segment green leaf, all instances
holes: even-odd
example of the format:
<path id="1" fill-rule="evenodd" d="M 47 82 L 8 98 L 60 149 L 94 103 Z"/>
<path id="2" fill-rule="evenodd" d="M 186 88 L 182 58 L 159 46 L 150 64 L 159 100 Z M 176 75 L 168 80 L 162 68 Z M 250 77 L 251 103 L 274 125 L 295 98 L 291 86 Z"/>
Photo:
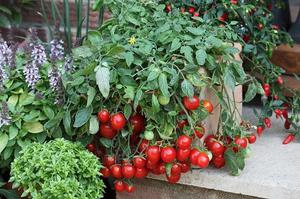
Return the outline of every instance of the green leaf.
<path id="1" fill-rule="evenodd" d="M 135 92 L 135 88 L 131 86 L 126 86 L 125 90 L 124 91 L 125 93 L 124 98 L 134 100 Z"/>
<path id="2" fill-rule="evenodd" d="M 132 109 L 131 105 L 127 104 L 126 104 L 124 108 L 124 114 L 127 120 L 128 118 L 129 120 L 129 118 L 132 113 Z"/>
<path id="3" fill-rule="evenodd" d="M 152 109 L 154 113 L 158 113 L 160 110 L 160 106 L 157 96 L 153 94 L 152 97 Z"/>
<path id="4" fill-rule="evenodd" d="M 234 90 L 236 85 L 236 83 L 234 75 L 228 70 L 227 70 L 224 77 L 224 81 L 225 85 L 229 86 L 231 89 L 232 90 Z"/>
<path id="5" fill-rule="evenodd" d="M 165 163 L 166 173 L 167 176 L 171 176 L 171 169 L 173 165 L 172 163 L 167 163 L 166 165 Z"/>
<path id="6" fill-rule="evenodd" d="M 8 104 L 14 107 L 17 105 L 19 97 L 17 96 L 19 95 L 13 95 L 11 96 L 10 96 L 8 100 Z"/>
<path id="7" fill-rule="evenodd" d="M 250 102 L 255 97 L 257 92 L 257 88 L 255 84 L 256 83 L 251 83 L 248 87 L 247 92 L 246 92 L 244 101 L 246 102 Z"/>
<path id="8" fill-rule="evenodd" d="M 91 116 L 93 110 L 92 106 L 90 106 L 79 110 L 76 114 L 75 119 L 75 123 L 74 121 L 73 127 L 77 128 L 81 127 L 85 124 L 86 124 L 89 119 Z"/>
<path id="9" fill-rule="evenodd" d="M 181 89 L 185 96 L 193 97 L 194 95 L 194 88 L 192 84 L 187 80 L 185 79 L 181 84 Z"/>
<path id="10" fill-rule="evenodd" d="M 70 110 L 66 111 L 63 118 L 63 122 L 64 128 L 66 132 L 68 135 L 72 135 L 73 134 L 71 130 L 71 117 Z"/>
<path id="11" fill-rule="evenodd" d="M 14 127 L 15 126 L 10 126 L 9 129 L 9 140 L 11 140 L 15 138 L 17 136 L 18 132 L 18 128 Z"/>
<path id="12" fill-rule="evenodd" d="M 8 141 L 8 136 L 7 135 L 2 133 L 1 135 L 0 133 L 0 154 L 1 154 L 3 150 L 4 150 L 7 145 Z"/>
<path id="13" fill-rule="evenodd" d="M 138 89 L 135 96 L 134 101 L 134 110 L 136 110 L 137 106 L 138 106 L 141 99 L 143 95 L 143 91 L 140 89 Z"/>
<path id="14" fill-rule="evenodd" d="M 96 134 L 99 130 L 99 122 L 97 117 L 95 116 L 91 116 L 89 126 L 89 133 L 93 135 Z"/>
<path id="15" fill-rule="evenodd" d="M 93 11 L 97 11 L 101 9 L 102 8 L 104 4 L 104 0 L 95 0 L 94 4 L 93 5 Z"/>
<path id="16" fill-rule="evenodd" d="M 224 157 L 225 157 L 226 165 L 230 171 L 232 175 L 239 175 L 241 170 L 243 170 L 245 165 L 245 158 L 243 154 L 242 153 L 244 152 L 240 152 L 236 153 L 231 149 L 227 150 L 226 151 Z"/>
<path id="17" fill-rule="evenodd" d="M 124 56 L 126 60 L 127 65 L 130 66 L 131 66 L 131 65 L 134 61 L 134 56 L 133 52 L 128 52 L 124 54 Z"/>
<path id="18" fill-rule="evenodd" d="M 206 30 L 201 28 L 187 27 L 187 31 L 188 31 L 193 34 L 198 36 L 204 34 Z"/>
<path id="19" fill-rule="evenodd" d="M 34 134 L 43 132 L 44 130 L 44 129 L 43 125 L 39 122 L 25 122 L 23 126 L 25 130 L 26 129 L 29 132 Z"/>
<path id="20" fill-rule="evenodd" d="M 181 46 L 180 52 L 182 55 L 183 53 L 185 57 L 188 62 L 193 63 L 193 53 L 192 55 L 193 49 L 189 46 L 183 46 L 182 48 Z"/>
<path id="21" fill-rule="evenodd" d="M 78 47 L 72 50 L 74 59 L 77 60 L 77 59 L 86 58 L 92 56 L 93 54 L 91 50 L 88 46 L 81 46 L 79 47 Z"/>
<path id="22" fill-rule="evenodd" d="M 43 111 L 45 114 L 49 119 L 53 119 L 55 115 L 54 111 L 48 106 L 44 106 L 43 109 Z"/>
<path id="23" fill-rule="evenodd" d="M 180 40 L 177 38 L 175 38 L 172 42 L 170 52 L 173 52 L 180 48 L 181 46 Z"/>
<path id="24" fill-rule="evenodd" d="M 147 81 L 150 82 L 158 78 L 160 74 L 158 70 L 152 70 L 148 76 Z"/>
<path id="25" fill-rule="evenodd" d="M 113 56 L 123 53 L 125 50 L 123 46 L 119 46 L 117 45 L 115 46 L 109 50 L 109 53 L 108 51 L 107 56 Z"/>
<path id="26" fill-rule="evenodd" d="M 104 98 L 107 98 L 109 96 L 110 88 L 110 72 L 108 68 L 104 67 L 99 67 L 97 71 L 96 72 L 96 81 L 99 89 Z"/>
<path id="27" fill-rule="evenodd" d="M 207 56 L 206 51 L 204 49 L 200 49 L 196 51 L 196 59 L 198 64 L 202 66 L 203 65 L 205 64 Z"/>
<path id="28" fill-rule="evenodd" d="M 86 107 L 90 106 L 92 103 L 95 97 L 96 93 L 96 92 L 95 88 L 91 87 L 90 86 L 87 93 L 88 97 Z"/>
<path id="29" fill-rule="evenodd" d="M 112 144 L 112 140 L 105 138 L 101 137 L 103 138 L 100 138 L 100 141 L 103 146 L 107 148 L 110 148 L 111 147 L 113 143 Z"/>
<path id="30" fill-rule="evenodd" d="M 159 77 L 159 84 L 160 90 L 164 96 L 169 97 L 170 95 L 169 91 L 168 90 L 169 86 L 168 88 L 167 76 L 163 73 L 161 73 Z"/>

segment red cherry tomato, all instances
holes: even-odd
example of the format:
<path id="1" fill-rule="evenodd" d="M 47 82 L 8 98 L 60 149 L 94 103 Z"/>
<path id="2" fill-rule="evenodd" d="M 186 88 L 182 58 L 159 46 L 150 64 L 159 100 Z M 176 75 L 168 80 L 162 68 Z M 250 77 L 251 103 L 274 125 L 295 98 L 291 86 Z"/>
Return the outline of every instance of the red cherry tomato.
<path id="1" fill-rule="evenodd" d="M 171 12 L 172 8 L 170 4 L 166 4 L 165 11 L 167 13 Z"/>
<path id="2" fill-rule="evenodd" d="M 122 167 L 122 174 L 124 178 L 129 179 L 133 178 L 135 175 L 136 170 L 135 167 L 129 164 L 125 165 Z"/>
<path id="3" fill-rule="evenodd" d="M 263 126 L 257 126 L 257 133 L 259 137 L 262 135 L 264 128 Z"/>
<path id="4" fill-rule="evenodd" d="M 137 114 L 134 115 L 129 118 L 129 121 L 132 127 L 133 131 L 134 134 L 138 134 L 144 131 L 145 129 L 145 119 L 142 115 L 137 113 Z"/>
<path id="5" fill-rule="evenodd" d="M 149 141 L 145 139 L 143 139 L 140 144 L 138 148 L 139 152 L 144 152 L 148 149 L 149 145 Z"/>
<path id="6" fill-rule="evenodd" d="M 256 138 L 255 134 L 252 134 L 247 137 L 249 143 L 252 144 L 256 142 Z"/>
<path id="7" fill-rule="evenodd" d="M 166 170 L 165 163 L 162 162 L 158 165 L 158 169 L 157 167 L 159 174 L 165 174 L 166 172 Z"/>
<path id="8" fill-rule="evenodd" d="M 284 144 L 284 145 L 288 144 L 294 140 L 295 139 L 295 135 L 291 134 L 290 134 L 284 139 L 282 144 Z"/>
<path id="9" fill-rule="evenodd" d="M 286 120 L 284 125 L 285 129 L 290 129 L 291 123 L 287 120 Z"/>
<path id="10" fill-rule="evenodd" d="M 213 141 L 209 146 L 208 148 L 212 153 L 215 157 L 216 156 L 223 155 L 225 151 L 225 148 L 223 144 L 217 141 Z"/>
<path id="11" fill-rule="evenodd" d="M 225 166 L 225 158 L 222 156 L 214 156 L 212 159 L 213 165 L 217 168 L 221 168 Z"/>
<path id="12" fill-rule="evenodd" d="M 189 13 L 192 14 L 195 12 L 195 8 L 193 7 L 189 7 Z"/>
<path id="13" fill-rule="evenodd" d="M 171 170 L 171 175 L 180 175 L 181 173 L 181 169 L 182 171 L 181 165 L 177 163 L 176 163 L 172 165 Z"/>
<path id="14" fill-rule="evenodd" d="M 93 153 L 96 151 L 96 146 L 93 144 L 88 144 L 86 147 L 88 150 L 89 151 Z"/>
<path id="15" fill-rule="evenodd" d="M 178 137 L 177 142 L 176 144 L 178 148 L 182 149 L 186 149 L 190 148 L 192 141 L 192 140 L 189 136 L 185 135 L 182 135 Z"/>
<path id="16" fill-rule="evenodd" d="M 116 181 L 114 185 L 116 191 L 119 192 L 123 192 L 125 189 L 125 183 L 122 181 Z"/>
<path id="17" fill-rule="evenodd" d="M 115 165 L 117 164 L 113 165 L 112 165 L 110 169 L 112 176 L 118 179 L 122 178 L 123 177 L 122 173 L 122 169 L 121 165 Z"/>
<path id="18" fill-rule="evenodd" d="M 123 166 L 126 165 L 131 164 L 129 159 L 123 159 L 121 162 L 122 167 Z"/>
<path id="19" fill-rule="evenodd" d="M 186 163 L 181 163 L 181 171 L 182 173 L 186 173 L 190 171 L 190 164 Z"/>
<path id="20" fill-rule="evenodd" d="M 107 167 L 108 168 L 109 168 L 116 163 L 116 159 L 115 156 L 105 155 L 103 161 L 103 165 Z"/>
<path id="21" fill-rule="evenodd" d="M 271 122 L 270 118 L 265 118 L 264 121 L 265 125 L 269 128 L 271 127 Z"/>
<path id="22" fill-rule="evenodd" d="M 177 125 L 180 130 L 183 130 L 184 128 L 184 126 L 188 125 L 188 121 L 186 120 L 180 120 L 182 121 L 178 121 Z"/>
<path id="23" fill-rule="evenodd" d="M 199 17 L 200 15 L 200 13 L 198 12 L 194 12 L 193 17 Z"/>
<path id="24" fill-rule="evenodd" d="M 284 83 L 282 76 L 278 76 L 277 81 L 278 84 L 281 85 Z"/>
<path id="25" fill-rule="evenodd" d="M 178 175 L 172 175 L 168 176 L 167 174 L 167 179 L 169 183 L 173 184 L 177 183 L 180 179 L 181 175 L 180 174 Z"/>
<path id="26" fill-rule="evenodd" d="M 270 85 L 268 84 L 263 84 L 263 89 L 265 93 L 265 96 L 270 96 L 271 92 L 270 91 Z"/>
<path id="27" fill-rule="evenodd" d="M 141 168 L 145 167 L 146 163 L 146 159 L 143 157 L 142 157 L 137 156 L 133 158 L 133 165 L 137 168 Z"/>
<path id="28" fill-rule="evenodd" d="M 205 132 L 205 128 L 201 126 L 197 126 L 199 127 L 196 127 L 194 132 L 199 139 L 200 139 L 204 136 Z"/>
<path id="29" fill-rule="evenodd" d="M 190 155 L 191 150 L 189 148 L 187 149 L 177 149 L 176 158 L 178 161 L 183 162 L 188 160 Z"/>
<path id="30" fill-rule="evenodd" d="M 208 155 L 204 152 L 200 152 L 199 156 L 198 157 L 197 164 L 200 168 L 204 169 L 204 168 L 208 167 L 209 163 L 209 159 Z"/>
<path id="31" fill-rule="evenodd" d="M 105 167 L 101 169 L 100 172 L 102 175 L 102 177 L 106 178 L 110 177 L 111 173 L 109 169 L 106 167 Z"/>
<path id="32" fill-rule="evenodd" d="M 202 100 L 201 102 L 203 107 L 207 110 L 208 113 L 212 113 L 214 108 L 211 102 L 207 100 Z"/>
<path id="33" fill-rule="evenodd" d="M 188 110 L 192 111 L 197 109 L 199 107 L 200 101 L 198 97 L 196 96 L 192 96 L 194 97 L 190 98 L 187 96 L 186 95 L 183 99 L 183 103 L 185 108 Z"/>
<path id="34" fill-rule="evenodd" d="M 159 146 L 149 146 L 146 152 L 147 158 L 147 159 L 153 163 L 155 163 L 159 162 L 161 154 Z"/>
<path id="35" fill-rule="evenodd" d="M 99 113 L 98 111 L 98 119 L 101 123 L 105 123 L 109 122 L 110 118 L 110 114 L 105 108 L 103 111 L 102 109 Z"/>
<path id="36" fill-rule="evenodd" d="M 134 185 L 130 184 L 130 185 L 126 183 L 125 184 L 125 188 L 126 192 L 131 193 L 135 192 L 136 188 Z"/>
<path id="37" fill-rule="evenodd" d="M 189 156 L 191 164 L 193 165 L 197 165 L 198 163 L 198 158 L 200 154 L 200 151 L 198 149 L 194 148 L 195 149 L 192 149 L 190 153 L 190 158 Z"/>
<path id="38" fill-rule="evenodd" d="M 163 149 L 162 147 L 161 154 L 161 158 L 165 163 L 169 163 L 174 161 L 176 157 L 176 150 L 172 147 L 164 147 Z"/>
<path id="39" fill-rule="evenodd" d="M 148 174 L 148 169 L 144 168 L 136 168 L 135 178 L 141 179 L 145 178 Z"/>
<path id="40" fill-rule="evenodd" d="M 214 143 L 215 136 L 212 134 L 208 135 L 205 137 L 205 138 L 204 142 L 207 148 L 210 148 L 210 146 L 212 143 L 213 141 Z"/>
<path id="41" fill-rule="evenodd" d="M 243 149 L 247 148 L 248 142 L 247 138 L 236 137 L 234 141 L 236 145 L 238 145 L 239 148 L 243 148 Z"/>
<path id="42" fill-rule="evenodd" d="M 147 169 L 152 170 L 153 170 L 158 167 L 158 162 L 153 162 L 149 160 L 147 160 L 146 167 Z"/>
<path id="43" fill-rule="evenodd" d="M 126 120 L 125 116 L 121 113 L 117 113 L 113 115 L 112 115 L 110 119 L 110 125 L 113 129 L 118 131 L 124 128 L 125 124 L 126 124 Z"/>
<path id="44" fill-rule="evenodd" d="M 116 136 L 117 132 L 113 129 L 111 127 L 109 123 L 104 123 L 100 125 L 100 135 L 105 138 L 109 139 L 113 139 Z"/>

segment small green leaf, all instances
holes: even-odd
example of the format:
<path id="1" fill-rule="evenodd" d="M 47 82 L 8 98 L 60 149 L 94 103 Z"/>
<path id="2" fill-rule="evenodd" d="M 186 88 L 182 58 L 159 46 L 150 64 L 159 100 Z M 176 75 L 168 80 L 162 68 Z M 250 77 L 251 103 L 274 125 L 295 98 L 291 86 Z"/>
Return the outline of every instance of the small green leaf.
<path id="1" fill-rule="evenodd" d="M 44 130 L 44 129 L 43 125 L 39 122 L 25 122 L 23 126 L 25 130 L 26 129 L 29 132 L 34 134 L 43 132 Z"/>
<path id="2" fill-rule="evenodd" d="M 14 127 L 15 126 L 10 126 L 9 129 L 9 140 L 11 140 L 15 138 L 17 136 L 18 132 L 18 128 Z"/>
<path id="3" fill-rule="evenodd" d="M 175 38 L 172 42 L 170 52 L 173 52 L 180 48 L 181 46 L 180 40 L 177 38 Z"/>
<path id="4" fill-rule="evenodd" d="M 105 138 L 101 137 L 103 138 L 100 138 L 100 141 L 103 146 L 107 148 L 110 148 L 112 145 L 112 140 Z"/>
<path id="5" fill-rule="evenodd" d="M 91 116 L 89 126 L 89 133 L 93 135 L 96 134 L 99 130 L 99 122 L 97 117 L 95 116 Z"/>
<path id="6" fill-rule="evenodd" d="M 129 120 L 129 118 L 132 113 L 132 109 L 131 105 L 127 104 L 126 104 L 124 108 L 124 114 L 127 120 L 128 118 Z"/>
<path id="7" fill-rule="evenodd" d="M 224 77 L 224 81 L 225 85 L 229 86 L 231 90 L 234 90 L 236 86 L 236 81 L 234 75 L 228 70 L 227 70 Z"/>
<path id="8" fill-rule="evenodd" d="M 203 65 L 204 65 L 206 61 L 207 55 L 206 51 L 204 49 L 200 49 L 196 51 L 196 59 L 198 64 L 202 66 Z"/>
<path id="9" fill-rule="evenodd" d="M 95 88 L 91 87 L 89 87 L 87 94 L 88 96 L 87 103 L 86 107 L 90 106 L 92 103 L 95 97 L 96 93 L 96 92 Z"/>
<path id="10" fill-rule="evenodd" d="M 10 96 L 8 100 L 8 104 L 14 107 L 17 105 L 19 97 L 17 96 L 19 95 L 13 95 L 11 96 Z"/>
<path id="11" fill-rule="evenodd" d="M 71 126 L 71 116 L 70 111 L 66 111 L 63 118 L 63 122 L 64 128 L 66 132 L 68 135 L 72 135 Z"/>
<path id="12" fill-rule="evenodd" d="M 192 84 L 187 80 L 185 79 L 181 84 L 181 89 L 185 96 L 193 97 L 194 95 L 194 88 Z"/>
<path id="13" fill-rule="evenodd" d="M 164 96 L 169 97 L 170 95 L 169 91 L 168 90 L 169 86 L 168 88 L 167 76 L 163 73 L 161 73 L 159 77 L 159 84 L 160 90 Z"/>
<path id="14" fill-rule="evenodd" d="M 189 46 L 183 46 L 182 48 L 181 46 L 180 53 L 183 54 L 184 54 L 185 58 L 188 62 L 192 63 L 194 62 L 193 59 L 193 53 L 192 55 L 193 49 Z"/>
<path id="15" fill-rule="evenodd" d="M 78 47 L 72 50 L 75 61 L 76 59 L 85 58 L 92 56 L 93 54 L 91 50 L 88 46 L 82 46 Z"/>
<path id="16" fill-rule="evenodd" d="M 156 97 L 153 93 L 152 98 L 152 108 L 153 112 L 157 113 L 158 112 L 160 111 L 160 106 L 157 96 Z"/>
<path id="17" fill-rule="evenodd" d="M 7 146 L 8 140 L 9 139 L 7 135 L 2 133 L 1 135 L 0 133 L 0 155 L 5 148 Z"/>
<path id="18" fill-rule="evenodd" d="M 255 84 L 256 83 L 251 83 L 248 87 L 247 92 L 246 92 L 244 101 L 246 102 L 250 102 L 255 97 L 257 92 L 257 88 Z"/>
<path id="19" fill-rule="evenodd" d="M 143 95 L 143 91 L 140 89 L 138 89 L 135 96 L 134 101 L 134 110 L 136 110 L 136 109 L 139 104 L 140 100 L 141 100 Z"/>
<path id="20" fill-rule="evenodd" d="M 201 28 L 187 27 L 187 31 L 188 31 L 193 34 L 197 36 L 204 34 L 206 30 Z"/>
<path id="21" fill-rule="evenodd" d="M 134 56 L 133 52 L 128 52 L 124 54 L 124 56 L 126 60 L 127 65 L 130 66 L 131 66 L 131 65 L 134 61 Z"/>
<path id="22" fill-rule="evenodd" d="M 89 119 L 91 115 L 93 110 L 92 106 L 90 106 L 79 110 L 76 114 L 75 119 L 75 123 L 74 121 L 73 127 L 78 128 L 82 126 L 87 123 L 87 122 Z"/>
<path id="23" fill-rule="evenodd" d="M 54 111 L 49 107 L 48 106 L 44 106 L 43 109 L 43 111 L 45 114 L 49 119 L 53 119 L 55 115 Z"/>
<path id="24" fill-rule="evenodd" d="M 110 72 L 108 68 L 104 67 L 99 67 L 97 71 L 96 72 L 96 81 L 99 89 L 104 98 L 107 98 L 109 96 L 110 88 Z"/>

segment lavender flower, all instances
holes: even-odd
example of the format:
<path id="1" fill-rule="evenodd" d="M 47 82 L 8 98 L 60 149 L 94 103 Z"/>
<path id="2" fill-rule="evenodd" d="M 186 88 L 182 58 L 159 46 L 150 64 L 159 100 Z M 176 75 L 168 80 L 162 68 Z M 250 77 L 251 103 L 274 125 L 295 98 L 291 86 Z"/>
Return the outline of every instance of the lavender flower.
<path id="1" fill-rule="evenodd" d="M 0 89 L 4 88 L 3 87 L 4 81 L 8 78 L 7 75 L 7 74 L 3 66 L 3 64 L 2 66 L 0 62 Z"/>
<path id="2" fill-rule="evenodd" d="M 73 69 L 73 61 L 72 57 L 68 55 L 67 57 L 66 55 L 64 66 L 64 70 L 67 72 L 71 72 Z"/>
<path id="3" fill-rule="evenodd" d="M 61 80 L 61 76 L 58 70 L 56 70 L 58 69 L 53 67 L 51 71 L 49 72 L 48 77 L 50 82 L 50 86 L 53 91 L 58 91 L 59 89 L 60 82 Z"/>
<path id="4" fill-rule="evenodd" d="M 35 62 L 31 62 L 30 64 L 30 62 L 25 66 L 23 71 L 25 76 L 25 80 L 29 87 L 33 90 L 35 89 L 36 84 L 39 80 L 40 78 L 39 69 Z"/>
<path id="5" fill-rule="evenodd" d="M 63 42 L 64 41 L 55 39 L 50 42 L 51 48 L 50 53 L 50 57 L 52 61 L 61 60 L 65 59 L 64 58 L 64 51 Z"/>
<path id="6" fill-rule="evenodd" d="M 40 44 L 33 44 L 31 43 L 30 45 L 32 48 L 31 56 L 32 60 L 32 62 L 38 66 L 40 66 L 45 63 L 46 63 L 47 58 L 46 55 L 45 48 Z"/>
<path id="7" fill-rule="evenodd" d="M 7 42 L 1 42 L 0 45 L 0 64 L 6 66 L 12 67 L 13 66 L 14 58 L 14 53 L 12 47 L 12 45 L 9 46 Z"/>
<path id="8" fill-rule="evenodd" d="M 9 125 L 11 121 L 11 117 L 9 116 L 9 112 L 7 103 L 6 102 L 2 102 L 2 109 L 0 113 L 0 128 L 5 125 Z"/>

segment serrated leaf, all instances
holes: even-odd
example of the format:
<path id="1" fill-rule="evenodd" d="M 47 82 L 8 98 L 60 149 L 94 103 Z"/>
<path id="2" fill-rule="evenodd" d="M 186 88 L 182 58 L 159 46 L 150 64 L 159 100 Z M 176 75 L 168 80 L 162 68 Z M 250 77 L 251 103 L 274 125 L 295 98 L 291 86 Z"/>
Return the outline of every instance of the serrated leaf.
<path id="1" fill-rule="evenodd" d="M 110 88 L 110 72 L 108 68 L 104 67 L 99 67 L 97 71 L 96 72 L 96 81 L 99 89 L 104 98 L 107 98 L 109 96 Z"/>
<path id="2" fill-rule="evenodd" d="M 167 76 L 163 73 L 161 73 L 159 77 L 159 84 L 160 90 L 164 96 L 169 97 L 170 95 L 168 88 L 169 88 L 167 80 Z"/>
<path id="3" fill-rule="evenodd" d="M 173 52 L 179 49 L 181 46 L 180 40 L 177 38 L 175 38 L 172 42 L 170 52 Z"/>
<path id="4" fill-rule="evenodd" d="M 75 121 L 73 125 L 73 127 L 78 128 L 82 126 L 87 123 L 91 115 L 93 110 L 92 106 L 88 106 L 90 107 L 83 108 L 79 110 L 78 111 L 75 116 Z"/>
<path id="5" fill-rule="evenodd" d="M 194 88 L 192 84 L 187 80 L 185 79 L 181 84 L 181 89 L 185 96 L 193 97 L 194 95 Z"/>
<path id="6" fill-rule="evenodd" d="M 192 63 L 194 62 L 193 59 L 193 53 L 192 55 L 193 49 L 189 46 L 183 46 L 182 48 L 181 46 L 180 53 L 183 54 L 184 54 L 185 58 L 188 62 Z"/>
<path id="7" fill-rule="evenodd" d="M 206 61 L 207 55 L 206 51 L 204 49 L 200 49 L 196 51 L 196 59 L 198 64 L 202 66 L 203 65 L 204 65 Z"/>
<path id="8" fill-rule="evenodd" d="M 39 122 L 25 122 L 23 126 L 25 130 L 27 130 L 29 132 L 34 134 L 43 132 L 44 130 L 44 129 L 43 125 Z"/>
<path id="9" fill-rule="evenodd" d="M 95 97 L 96 93 L 96 89 L 92 87 L 89 87 L 87 94 L 88 97 L 86 107 L 90 106 L 92 103 Z"/>
<path id="10" fill-rule="evenodd" d="M 99 130 L 99 122 L 97 117 L 95 116 L 91 116 L 89 124 L 89 133 L 93 135 L 97 133 Z"/>
<path id="11" fill-rule="evenodd" d="M 248 87 L 247 92 L 246 92 L 244 101 L 246 102 L 250 102 L 255 97 L 257 92 L 257 88 L 255 84 L 256 83 L 251 83 Z"/>

